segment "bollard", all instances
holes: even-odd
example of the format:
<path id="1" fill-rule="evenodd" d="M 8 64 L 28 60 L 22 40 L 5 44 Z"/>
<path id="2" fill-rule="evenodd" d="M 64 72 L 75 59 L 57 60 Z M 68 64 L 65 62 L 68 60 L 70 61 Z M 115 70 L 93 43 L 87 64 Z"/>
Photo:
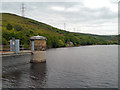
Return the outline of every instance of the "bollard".
<path id="1" fill-rule="evenodd" d="M 32 52 L 31 57 L 31 58 L 30 62 L 33 63 L 37 63 L 46 62 L 46 39 L 47 41 L 46 37 L 40 36 L 32 36 L 34 37 L 30 37 L 30 44 Z"/>

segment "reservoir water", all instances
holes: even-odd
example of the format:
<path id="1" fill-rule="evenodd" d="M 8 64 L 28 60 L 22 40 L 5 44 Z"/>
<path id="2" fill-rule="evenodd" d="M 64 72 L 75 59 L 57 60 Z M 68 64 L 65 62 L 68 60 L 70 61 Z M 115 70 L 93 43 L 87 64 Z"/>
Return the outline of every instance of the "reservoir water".
<path id="1" fill-rule="evenodd" d="M 30 55 L 17 56 L 11 57 L 3 57 L 3 88 L 118 88 L 118 46 L 112 45 L 108 46 L 102 45 L 98 45 L 94 46 L 90 46 L 70 47 L 60 48 L 48 49 L 47 52 L 47 61 L 46 63 L 42 63 L 36 64 L 29 63 L 30 59 Z"/>

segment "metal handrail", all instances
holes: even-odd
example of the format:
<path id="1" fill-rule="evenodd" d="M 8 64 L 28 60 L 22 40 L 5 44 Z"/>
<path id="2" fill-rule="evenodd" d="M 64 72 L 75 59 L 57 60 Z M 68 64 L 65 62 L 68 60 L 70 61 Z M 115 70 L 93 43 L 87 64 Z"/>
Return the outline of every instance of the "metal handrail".
<path id="1" fill-rule="evenodd" d="M 2 50 L 0 50 L 1 51 L 10 51 L 10 45 L 2 45 Z M 23 50 L 21 51 L 26 50 L 30 50 L 30 48 L 24 48 L 24 45 L 20 45 L 20 50 Z"/>

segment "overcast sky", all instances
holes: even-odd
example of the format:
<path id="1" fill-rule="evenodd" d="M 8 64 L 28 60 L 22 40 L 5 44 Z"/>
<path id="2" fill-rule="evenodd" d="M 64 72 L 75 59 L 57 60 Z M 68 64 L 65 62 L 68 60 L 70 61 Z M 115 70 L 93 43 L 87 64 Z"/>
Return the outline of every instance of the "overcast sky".
<path id="1" fill-rule="evenodd" d="M 55 1 L 53 2 L 24 2 L 25 6 L 25 17 L 28 17 L 41 22 L 48 24 L 61 29 L 64 29 L 64 22 L 66 25 L 65 29 L 68 31 L 72 32 L 89 33 L 103 35 L 114 35 L 118 34 L 118 1 L 116 0 L 79 0 L 79 2 L 56 2 Z M 22 2 L 7 2 L 7 1 L 2 3 L 2 12 L 14 13 L 18 15 L 21 15 L 21 6 Z"/>

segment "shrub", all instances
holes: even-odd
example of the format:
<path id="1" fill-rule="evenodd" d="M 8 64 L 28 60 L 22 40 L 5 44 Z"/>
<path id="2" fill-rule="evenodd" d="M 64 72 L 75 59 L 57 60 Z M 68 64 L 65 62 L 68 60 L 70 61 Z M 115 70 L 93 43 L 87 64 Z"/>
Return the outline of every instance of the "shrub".
<path id="1" fill-rule="evenodd" d="M 2 43 L 3 45 L 7 45 L 8 43 L 6 39 L 4 38 L 2 38 Z"/>
<path id="2" fill-rule="evenodd" d="M 16 31 L 20 31 L 24 29 L 19 25 L 15 25 L 14 28 Z"/>
<path id="3" fill-rule="evenodd" d="M 11 24 L 7 24 L 6 29 L 8 30 L 12 30 L 12 28 L 13 28 Z"/>

